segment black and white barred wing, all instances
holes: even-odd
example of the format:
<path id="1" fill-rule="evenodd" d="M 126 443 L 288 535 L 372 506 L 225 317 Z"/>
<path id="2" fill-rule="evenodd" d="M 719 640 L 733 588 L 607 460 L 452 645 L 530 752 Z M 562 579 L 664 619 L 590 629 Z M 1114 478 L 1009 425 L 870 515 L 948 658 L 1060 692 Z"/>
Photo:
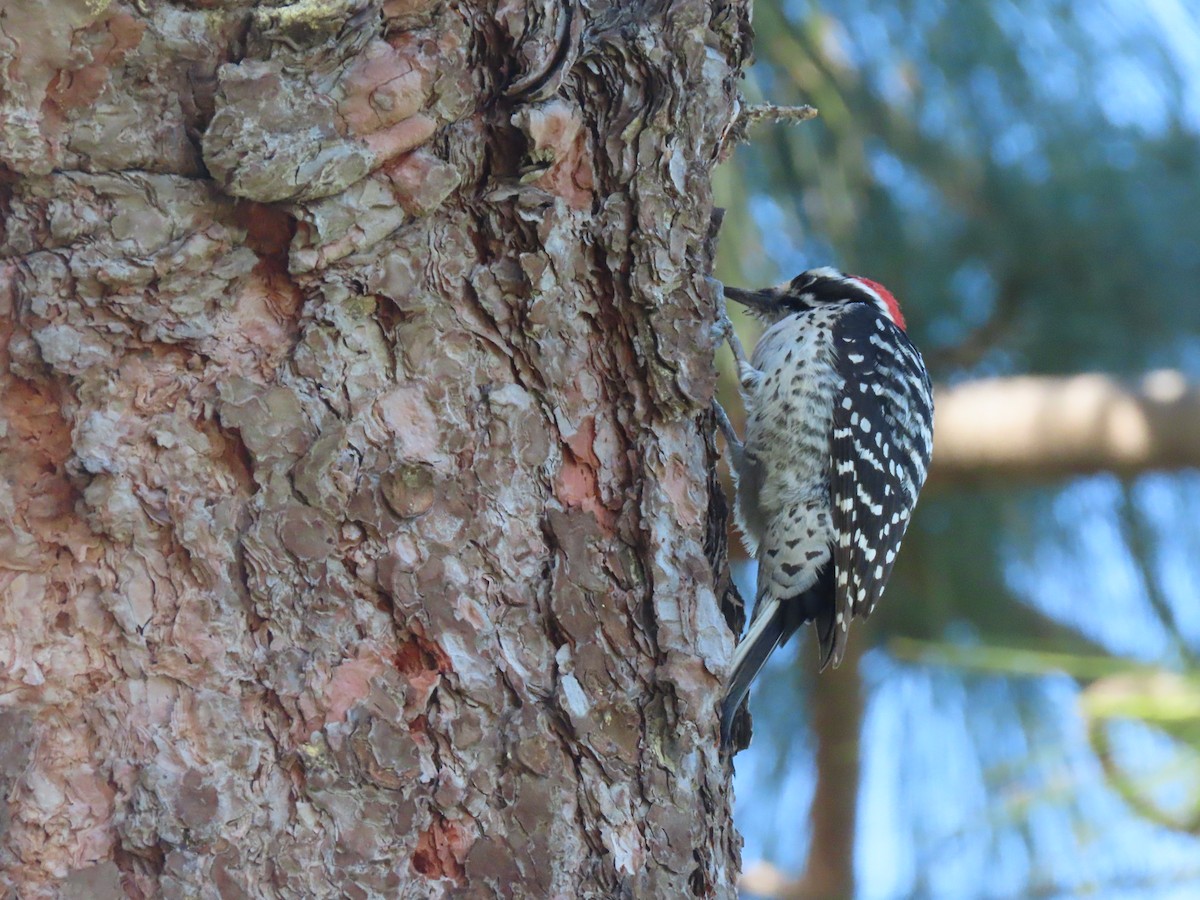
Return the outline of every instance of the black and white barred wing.
<path id="1" fill-rule="evenodd" d="M 920 490 L 925 480 L 932 452 L 932 390 L 920 354 L 901 330 L 876 309 L 858 304 L 839 319 L 834 327 L 835 366 L 843 384 L 834 406 L 830 473 L 834 542 L 835 587 L 834 644 L 830 659 L 837 666 L 844 652 L 846 631 L 851 618 L 869 616 L 883 593 Z"/>

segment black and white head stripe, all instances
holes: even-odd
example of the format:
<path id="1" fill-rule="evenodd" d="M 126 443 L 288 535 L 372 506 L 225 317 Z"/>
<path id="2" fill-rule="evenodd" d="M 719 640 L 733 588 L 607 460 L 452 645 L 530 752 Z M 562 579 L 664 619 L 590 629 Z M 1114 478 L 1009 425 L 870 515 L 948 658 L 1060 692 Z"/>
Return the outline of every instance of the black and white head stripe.
<path id="1" fill-rule="evenodd" d="M 880 284 L 864 277 L 847 275 L 832 267 L 822 267 L 805 271 L 788 282 L 774 289 L 783 304 L 795 311 L 805 310 L 827 303 L 858 302 L 870 304 L 903 330 L 906 326 L 897 302 L 892 294 Z"/>
<path id="2" fill-rule="evenodd" d="M 842 656 L 850 618 L 869 615 L 882 595 L 928 469 L 932 450 L 932 389 L 919 353 L 892 319 L 871 304 L 853 306 L 838 319 L 833 331 L 835 365 L 843 386 L 834 399 L 830 468 L 831 501 L 835 538 L 833 553 L 835 570 L 834 645 L 831 660 L 836 665 Z"/>

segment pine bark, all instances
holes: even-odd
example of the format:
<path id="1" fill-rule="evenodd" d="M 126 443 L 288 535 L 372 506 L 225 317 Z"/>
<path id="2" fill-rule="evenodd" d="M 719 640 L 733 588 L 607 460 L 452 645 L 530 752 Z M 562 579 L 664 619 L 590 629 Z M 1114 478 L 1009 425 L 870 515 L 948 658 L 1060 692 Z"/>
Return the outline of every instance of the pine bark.
<path id="1" fill-rule="evenodd" d="M 714 388 L 709 179 L 730 127 L 749 30 L 742 2 L 440 3 L 429 0 L 314 0 L 257 9 L 217 0 L 189 5 L 21 0 L 5 7 L 0 104 L 0 475 L 0 778 L 0 886 L 24 897 L 732 897 L 739 862 L 714 714 L 737 616 L 724 561 L 724 501 L 711 474 L 715 453 L 706 406 Z"/>

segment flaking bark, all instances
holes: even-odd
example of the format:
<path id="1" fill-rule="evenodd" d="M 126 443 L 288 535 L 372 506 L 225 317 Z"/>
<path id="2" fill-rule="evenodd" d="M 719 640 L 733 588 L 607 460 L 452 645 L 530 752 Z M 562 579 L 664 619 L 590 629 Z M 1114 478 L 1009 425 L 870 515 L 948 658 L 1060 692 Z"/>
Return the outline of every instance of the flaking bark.
<path id="1" fill-rule="evenodd" d="M 338 0 L 265 7 L 29 1 L 5 8 L 0 126 L 3 279 L 0 284 L 1 537 L 0 773 L 5 778 L 0 885 L 20 896 L 732 897 L 738 859 L 714 711 L 732 643 L 722 501 L 710 476 L 714 453 L 706 407 L 714 387 L 709 178 L 730 125 L 748 34 L 744 6 L 691 0 L 603 5 Z"/>

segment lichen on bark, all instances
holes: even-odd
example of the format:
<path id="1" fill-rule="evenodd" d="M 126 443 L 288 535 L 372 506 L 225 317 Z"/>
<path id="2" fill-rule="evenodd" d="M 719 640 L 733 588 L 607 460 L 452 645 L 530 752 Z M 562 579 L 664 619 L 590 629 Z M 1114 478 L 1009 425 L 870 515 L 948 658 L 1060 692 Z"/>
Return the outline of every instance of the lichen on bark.
<path id="1" fill-rule="evenodd" d="M 0 882 L 21 896 L 88 896 L 733 896 L 738 854 L 713 714 L 730 648 L 721 505 L 710 478 L 714 453 L 705 407 L 714 389 L 709 178 L 731 118 L 748 28 L 743 5 L 687 1 L 609 6 L 334 0 L 259 8 L 230 5 L 49 4 L 26 0 L 7 21 L 0 56 L 24 80 L 1 96 L 0 469 L 9 485 L 0 540 L 4 810 Z"/>

